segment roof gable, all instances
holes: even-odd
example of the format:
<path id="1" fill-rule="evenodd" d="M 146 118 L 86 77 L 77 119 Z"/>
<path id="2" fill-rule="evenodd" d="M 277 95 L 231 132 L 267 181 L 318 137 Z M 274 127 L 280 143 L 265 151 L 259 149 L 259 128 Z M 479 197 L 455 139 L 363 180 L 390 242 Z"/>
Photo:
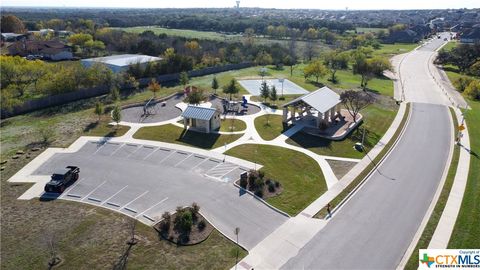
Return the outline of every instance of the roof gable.
<path id="1" fill-rule="evenodd" d="M 211 108 L 196 106 L 189 105 L 182 114 L 181 116 L 185 118 L 189 118 L 203 120 L 209 120 L 214 116 L 217 111 L 215 108 Z"/>
<path id="2" fill-rule="evenodd" d="M 340 96 L 336 92 L 325 86 L 322 88 L 293 100 L 285 104 L 284 107 L 295 104 L 299 102 L 304 102 L 318 111 L 323 113 L 340 103 Z"/>

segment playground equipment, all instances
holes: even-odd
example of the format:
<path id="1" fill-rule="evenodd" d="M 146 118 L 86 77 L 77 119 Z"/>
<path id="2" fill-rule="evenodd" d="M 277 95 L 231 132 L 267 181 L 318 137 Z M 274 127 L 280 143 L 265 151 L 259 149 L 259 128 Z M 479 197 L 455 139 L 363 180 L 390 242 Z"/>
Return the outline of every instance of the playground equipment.
<path id="1" fill-rule="evenodd" d="M 142 116 L 154 115 L 156 112 L 156 111 L 155 107 L 156 103 L 153 97 L 143 106 L 143 114 Z"/>

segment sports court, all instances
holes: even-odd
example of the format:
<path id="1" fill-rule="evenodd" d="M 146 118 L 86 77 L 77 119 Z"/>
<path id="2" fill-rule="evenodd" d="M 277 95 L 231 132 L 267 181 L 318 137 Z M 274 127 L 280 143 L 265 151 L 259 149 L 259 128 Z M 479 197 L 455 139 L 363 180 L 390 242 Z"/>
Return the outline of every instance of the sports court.
<path id="1" fill-rule="evenodd" d="M 107 208 L 138 219 L 146 224 L 153 225 L 165 211 L 173 212 L 177 206 L 187 206 L 195 202 L 200 205 L 202 214 L 223 233 L 234 239 L 234 227 L 240 227 L 242 231 L 249 232 L 240 239 L 240 243 L 249 250 L 284 222 L 287 218 L 257 200 L 247 193 L 243 193 L 232 184 L 241 173 L 249 169 L 234 163 L 207 156 L 181 150 L 156 146 L 108 141 L 104 142 L 89 141 L 75 153 L 56 153 L 37 169 L 32 175 L 49 175 L 58 168 L 73 165 L 80 167 L 80 179 L 57 198 L 86 203 Z"/>
<path id="2" fill-rule="evenodd" d="M 260 88 L 263 81 L 261 80 L 239 80 L 240 85 L 246 89 L 249 93 L 255 96 L 260 96 Z M 301 87 L 290 81 L 284 78 L 283 85 L 283 95 L 303 94 L 310 93 Z M 267 79 L 266 82 L 269 87 L 275 86 L 278 96 L 282 96 L 282 84 L 279 79 Z"/>

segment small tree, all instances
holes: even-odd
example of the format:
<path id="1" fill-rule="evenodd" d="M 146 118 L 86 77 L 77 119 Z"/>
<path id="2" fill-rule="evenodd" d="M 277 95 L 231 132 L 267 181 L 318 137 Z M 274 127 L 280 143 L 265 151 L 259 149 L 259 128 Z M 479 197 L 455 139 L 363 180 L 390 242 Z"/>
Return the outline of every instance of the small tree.
<path id="1" fill-rule="evenodd" d="M 112 119 L 116 124 L 115 128 L 117 129 L 118 127 L 118 125 L 121 120 L 121 111 L 119 106 L 117 105 L 115 105 L 112 111 Z"/>
<path id="2" fill-rule="evenodd" d="M 270 95 L 270 90 L 266 82 L 264 80 L 261 84 L 260 91 L 260 95 L 263 99 L 264 97 L 264 102 L 266 102 L 266 100 Z"/>
<path id="3" fill-rule="evenodd" d="M 219 84 L 217 78 L 214 76 L 212 80 L 212 84 L 211 84 L 213 91 L 214 89 L 214 93 L 215 95 L 218 88 L 219 88 Z"/>
<path id="4" fill-rule="evenodd" d="M 375 101 L 374 97 L 369 94 L 366 92 L 350 90 L 348 90 L 343 92 L 340 96 L 341 102 L 347 109 L 349 113 L 349 114 L 353 117 L 355 124 L 357 120 L 356 118 L 359 112 L 367 107 Z"/>
<path id="5" fill-rule="evenodd" d="M 290 67 L 290 76 L 293 76 L 293 70 L 296 63 L 296 61 L 292 56 L 288 55 L 286 56 L 285 56 L 283 60 L 283 64 Z"/>
<path id="6" fill-rule="evenodd" d="M 187 96 L 186 101 L 190 104 L 196 105 L 197 104 L 201 103 L 204 98 L 203 90 L 197 89 L 195 90 L 190 91 L 188 95 Z"/>
<path id="7" fill-rule="evenodd" d="M 110 94 L 110 96 L 111 102 L 115 103 L 119 101 L 120 99 L 120 95 L 119 91 L 117 87 L 111 87 Z"/>
<path id="8" fill-rule="evenodd" d="M 183 233 L 189 233 L 193 224 L 193 219 L 192 212 L 190 211 L 183 211 L 181 212 L 177 212 L 177 214 L 174 223 L 176 229 Z"/>
<path id="9" fill-rule="evenodd" d="M 180 80 L 179 78 L 181 85 L 182 83 L 183 87 L 184 89 L 189 82 L 189 80 L 188 73 L 184 71 L 180 73 Z"/>
<path id="10" fill-rule="evenodd" d="M 156 97 L 156 93 L 160 91 L 161 89 L 161 85 L 155 80 L 157 79 L 152 79 L 149 84 L 147 88 L 149 90 L 153 93 L 153 97 L 155 98 Z"/>
<path id="11" fill-rule="evenodd" d="M 192 212 L 192 214 L 196 217 L 199 213 L 200 207 L 195 201 L 194 204 L 193 202 L 191 206 Z"/>
<path id="12" fill-rule="evenodd" d="M 239 92 L 239 88 L 237 84 L 235 79 L 233 79 L 224 87 L 223 91 L 225 94 L 229 94 L 229 98 L 231 101 L 232 97 L 232 94 L 235 94 Z"/>
<path id="13" fill-rule="evenodd" d="M 100 120 L 101 115 L 104 113 L 104 107 L 102 103 L 98 101 L 95 103 L 95 107 L 94 112 L 98 117 L 97 120 L 98 123 Z"/>
<path id="14" fill-rule="evenodd" d="M 274 84 L 271 88 L 270 93 L 270 99 L 274 102 L 276 101 L 278 97 L 277 98 L 277 93 L 275 85 Z"/>
<path id="15" fill-rule="evenodd" d="M 468 97 L 474 100 L 480 100 L 480 81 L 476 80 L 473 80 L 466 88 L 464 92 Z"/>

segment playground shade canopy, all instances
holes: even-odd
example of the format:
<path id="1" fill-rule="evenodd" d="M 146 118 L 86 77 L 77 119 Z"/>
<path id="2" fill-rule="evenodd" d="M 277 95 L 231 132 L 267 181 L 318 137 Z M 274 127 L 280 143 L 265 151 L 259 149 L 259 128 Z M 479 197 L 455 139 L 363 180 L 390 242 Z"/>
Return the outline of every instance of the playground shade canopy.
<path id="1" fill-rule="evenodd" d="M 210 108 L 194 106 L 188 106 L 182 114 L 182 117 L 192 119 L 205 120 L 209 120 L 215 115 L 216 109 L 214 108 Z"/>

